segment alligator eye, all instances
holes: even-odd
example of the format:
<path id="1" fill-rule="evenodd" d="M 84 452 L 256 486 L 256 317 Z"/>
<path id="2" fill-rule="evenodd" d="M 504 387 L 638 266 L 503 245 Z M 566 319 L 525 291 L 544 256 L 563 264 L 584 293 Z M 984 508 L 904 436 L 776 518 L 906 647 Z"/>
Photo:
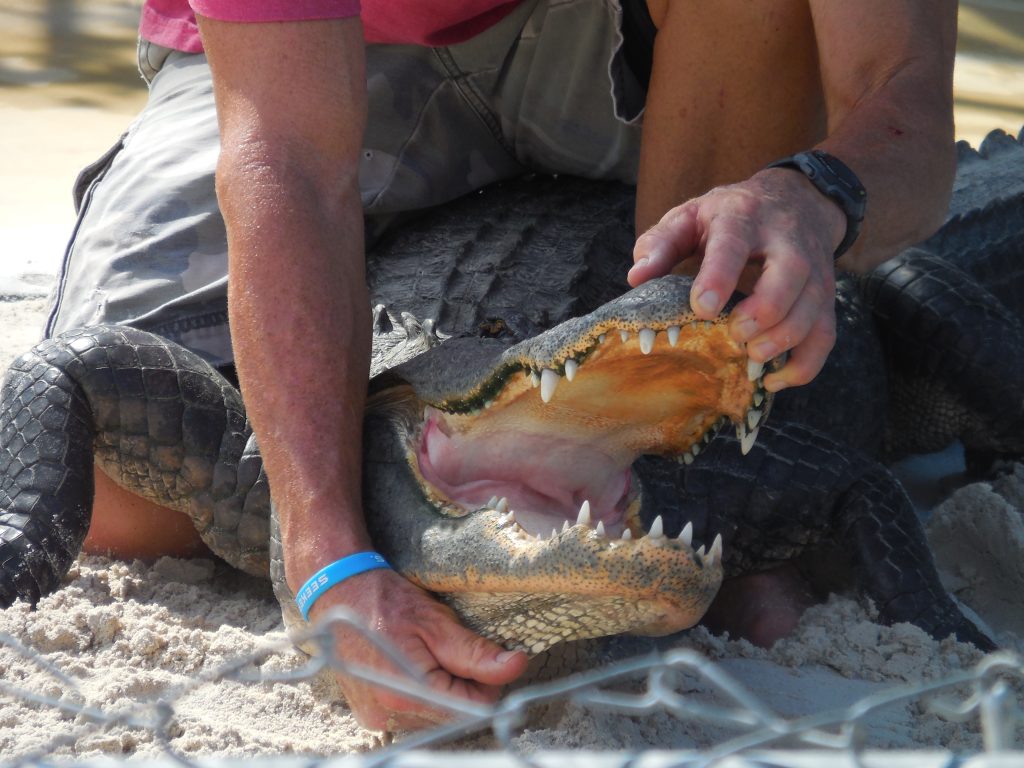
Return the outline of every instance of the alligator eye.
<path id="1" fill-rule="evenodd" d="M 505 321 L 500 318 L 488 318 L 478 325 L 478 332 L 481 337 L 490 338 L 502 338 L 510 335 L 511 331 Z"/>

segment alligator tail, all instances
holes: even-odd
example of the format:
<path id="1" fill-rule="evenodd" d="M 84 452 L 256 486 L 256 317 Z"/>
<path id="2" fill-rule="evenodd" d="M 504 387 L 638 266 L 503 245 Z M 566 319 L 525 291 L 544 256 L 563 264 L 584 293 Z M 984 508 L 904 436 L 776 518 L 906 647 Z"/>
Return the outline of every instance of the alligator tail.
<path id="1" fill-rule="evenodd" d="M 93 444 L 95 433 L 90 407 L 83 391 L 66 369 L 74 367 L 74 352 L 61 345 L 45 342 L 12 363 L 0 394 L 0 599 L 0 607 L 7 607 L 19 598 L 33 605 L 43 596 L 56 589 L 79 552 L 89 527 L 93 494 Z"/>
<path id="2" fill-rule="evenodd" d="M 99 326 L 75 330 L 41 343 L 11 366 L 0 399 L 0 604 L 3 608 L 20 598 L 32 604 L 56 588 L 79 553 L 89 527 L 93 497 L 93 473 L 95 464 L 124 488 L 161 505 L 188 514 L 205 542 L 229 563 L 248 572 L 265 575 L 268 569 L 269 491 L 261 460 L 237 390 L 199 356 L 154 334 L 124 326 Z"/>
<path id="3" fill-rule="evenodd" d="M 910 498 L 886 467 L 854 455 L 851 459 L 850 473 L 855 479 L 839 498 L 833 513 L 837 523 L 834 535 L 841 549 L 846 551 L 863 595 L 873 602 L 881 620 L 887 624 L 910 622 L 939 640 L 951 635 L 986 652 L 996 650 L 996 644 L 962 613 L 942 584 L 923 530 Z"/>
<path id="4" fill-rule="evenodd" d="M 1024 317 L 1024 241 L 1020 238 L 1024 227 L 1024 128 L 1016 138 L 999 130 L 991 132 L 977 150 L 962 142 L 957 145 L 958 171 L 949 218 L 937 232 L 918 247 L 964 269 L 1019 317 Z"/>

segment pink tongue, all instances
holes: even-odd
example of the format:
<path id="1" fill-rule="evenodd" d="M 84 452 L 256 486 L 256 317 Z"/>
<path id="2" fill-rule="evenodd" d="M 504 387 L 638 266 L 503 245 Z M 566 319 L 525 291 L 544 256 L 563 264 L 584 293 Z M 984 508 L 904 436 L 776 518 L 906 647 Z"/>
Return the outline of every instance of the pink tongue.
<path id="1" fill-rule="evenodd" d="M 507 498 L 521 525 L 534 532 L 547 534 L 554 523 L 560 529 L 562 519 L 574 523 L 583 500 L 590 500 L 593 523 L 603 519 L 607 525 L 619 522 L 623 513 L 621 502 L 629 487 L 629 471 L 615 465 L 608 456 L 597 451 L 581 450 L 581 445 L 568 441 L 528 434 L 468 439 L 459 435 L 447 436 L 432 416 L 425 427 L 418 453 L 420 470 L 426 480 L 452 500 L 470 508 L 485 504 L 492 497 Z"/>

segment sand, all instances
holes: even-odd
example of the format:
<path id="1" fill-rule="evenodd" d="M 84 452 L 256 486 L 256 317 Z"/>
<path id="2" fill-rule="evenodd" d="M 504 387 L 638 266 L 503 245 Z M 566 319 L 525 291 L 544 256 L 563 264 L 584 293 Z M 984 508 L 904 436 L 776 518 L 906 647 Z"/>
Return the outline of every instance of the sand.
<path id="1" fill-rule="evenodd" d="M 238 658 L 266 651 L 241 671 L 265 676 L 299 670 L 307 658 L 291 647 L 268 585 L 212 561 L 163 559 L 151 565 L 84 556 L 72 567 L 65 586 L 32 611 L 22 604 L 0 612 L 0 633 L 32 650 L 21 656 L 6 639 L 0 646 L 0 685 L 21 689 L 25 694 L 0 694 L 0 760 L 36 754 L 86 757 L 102 755 L 153 756 L 162 751 L 161 736 L 182 755 L 341 754 L 373 748 L 374 736 L 359 729 L 325 673 L 287 683 L 250 683 L 227 679 L 219 672 Z M 51 0 L 47 17 L 36 0 L 10 0 L 0 11 L 0 140 L 5 160 L 0 196 L 0 367 L 37 340 L 62 247 L 73 222 L 69 192 L 75 172 L 110 146 L 141 104 L 146 92 L 130 66 L 136 0 L 96 0 L 87 5 Z M 981 656 L 973 647 L 932 639 L 912 626 L 883 627 L 872 621 L 869 607 L 840 596 L 808 612 L 795 634 L 768 652 L 697 629 L 657 644 L 661 648 L 691 648 L 709 657 L 780 715 L 794 717 L 839 709 L 865 697 L 971 668 Z M 1024 653 L 1024 469 L 989 484 L 964 485 L 960 456 L 954 451 L 908 463 L 901 469 L 928 519 L 928 534 L 948 587 L 990 628 L 1003 647 Z M 962 4 L 956 77 L 958 137 L 977 142 L 993 126 L 1016 132 L 1024 120 L 1024 13 L 1007 2 L 973 2 Z M 532 712 L 512 744 L 524 753 L 546 748 L 575 749 L 707 748 L 737 733 L 724 725 L 684 721 L 664 711 L 633 717 L 579 704 L 564 704 Z M 978 726 L 947 722 L 911 703 L 895 705 L 866 719 L 869 746 L 979 749 Z M 706 705 L 726 703 L 708 682 L 688 671 L 676 680 L 687 701 Z M 622 639 L 607 650 L 608 657 L 650 650 L 650 643 Z M 493 746 L 486 737 L 460 741 L 461 749 Z M 173 701 L 173 719 L 164 721 L 160 699 Z"/>

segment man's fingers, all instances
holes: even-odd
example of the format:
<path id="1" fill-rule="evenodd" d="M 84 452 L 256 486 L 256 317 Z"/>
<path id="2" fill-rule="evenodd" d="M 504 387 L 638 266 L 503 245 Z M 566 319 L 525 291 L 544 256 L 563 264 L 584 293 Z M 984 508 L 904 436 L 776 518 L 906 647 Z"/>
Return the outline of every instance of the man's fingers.
<path id="1" fill-rule="evenodd" d="M 425 702 L 408 698 L 399 693 L 378 685 L 339 674 L 336 678 L 356 720 L 362 727 L 376 731 L 400 729 L 405 730 L 418 729 L 434 725 L 446 719 L 443 711 L 433 709 Z"/>
<path id="2" fill-rule="evenodd" d="M 737 286 L 740 275 L 751 256 L 758 241 L 750 219 L 722 214 L 711 220 L 702 264 L 691 290 L 691 308 L 702 319 L 712 319 L 719 313 Z"/>
<path id="3" fill-rule="evenodd" d="M 820 372 L 836 340 L 835 312 L 826 311 L 820 314 L 806 338 L 791 351 L 788 361 L 782 370 L 765 376 L 764 383 L 766 389 L 773 392 L 792 386 L 807 384 Z"/>
<path id="4" fill-rule="evenodd" d="M 659 222 L 637 238 L 633 254 L 634 264 L 627 275 L 627 279 L 630 285 L 635 287 L 651 279 L 668 274 L 675 265 L 690 255 L 697 247 L 699 238 L 696 215 L 696 209 L 690 206 L 680 206 L 669 211 Z"/>
<path id="5" fill-rule="evenodd" d="M 467 693 L 507 684 L 518 678 L 526 669 L 528 658 L 525 653 L 508 651 L 495 643 L 462 626 L 453 618 L 446 622 L 438 622 L 426 638 L 428 648 L 443 670 L 456 678 L 483 685 L 466 687 Z M 468 695 L 475 700 L 480 700 L 478 696 Z"/>
<path id="6" fill-rule="evenodd" d="M 812 279 L 812 270 L 806 259 L 784 244 L 777 248 L 770 248 L 765 256 L 764 266 L 752 295 L 736 306 L 732 313 L 730 329 L 734 338 L 741 342 L 750 342 L 760 337 L 781 324 L 792 314 L 798 302 L 803 301 L 802 314 L 793 321 L 801 320 L 803 327 L 798 330 L 796 321 L 785 331 L 791 335 L 788 344 L 784 334 L 775 334 L 774 338 L 779 348 L 765 357 L 770 357 L 794 346 L 804 337 L 813 318 L 805 318 L 806 314 L 815 315 L 825 303 L 825 288 Z"/>
<path id="7" fill-rule="evenodd" d="M 759 362 L 765 362 L 783 352 L 794 348 L 803 342 L 822 313 L 829 311 L 824 289 L 818 282 L 811 280 L 800 286 L 796 295 L 791 297 L 788 291 L 782 294 L 780 301 L 795 301 L 784 316 L 779 317 L 781 308 L 777 305 L 765 307 L 759 311 L 756 306 L 751 313 L 749 305 L 754 303 L 755 296 L 742 302 L 733 313 L 732 328 L 734 338 L 747 343 L 748 357 Z M 767 269 L 757 287 L 759 291 L 768 273 Z M 750 336 L 747 332 L 752 328 L 756 335 Z"/>

